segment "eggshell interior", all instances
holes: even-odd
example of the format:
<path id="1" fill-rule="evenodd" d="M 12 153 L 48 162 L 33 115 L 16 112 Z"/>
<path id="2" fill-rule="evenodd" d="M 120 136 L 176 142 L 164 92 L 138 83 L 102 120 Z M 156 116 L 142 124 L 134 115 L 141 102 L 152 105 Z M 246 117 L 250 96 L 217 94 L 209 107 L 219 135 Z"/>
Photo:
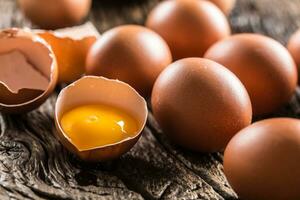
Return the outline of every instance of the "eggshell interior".
<path id="1" fill-rule="evenodd" d="M 5 64 L 6 70 L 1 72 L 8 74 L 0 80 L 0 90 L 1 88 L 0 101 L 0 105 L 11 105 L 25 103 L 34 99 L 41 95 L 51 87 L 51 84 L 55 78 L 53 76 L 54 66 L 56 63 L 53 53 L 47 43 L 41 38 L 31 32 L 19 29 L 10 29 L 1 31 L 0 36 L 0 54 L 2 57 L 1 61 L 2 61 L 1 65 Z M 41 83 L 41 81 L 45 82 L 45 80 L 41 80 L 44 79 L 49 82 L 42 85 L 36 85 Z M 5 70 L 3 66 L 1 70 Z M 33 69 L 27 69 L 31 67 Z M 40 73 L 41 77 L 38 77 Z"/>
<path id="2" fill-rule="evenodd" d="M 60 29 L 53 31 L 53 33 L 56 37 L 65 38 L 67 37 L 72 39 L 75 40 L 80 40 L 86 37 L 90 37 L 92 36 L 98 38 L 100 37 L 100 35 L 98 31 L 94 25 L 93 26 L 92 22 L 86 22 L 85 24 L 78 26 L 71 27 Z"/>
<path id="3" fill-rule="evenodd" d="M 0 54 L 1 71 L 0 75 L 0 79 L 7 87 L 12 93 L 18 93 L 19 89 L 26 88 L 30 88 L 38 90 L 45 90 L 49 83 L 48 77 L 46 77 L 30 63 L 28 61 L 24 54 L 18 50 L 13 50 L 6 53 Z M 29 78 L 22 78 L 27 77 Z"/>
<path id="4" fill-rule="evenodd" d="M 69 111 L 73 108 L 83 105 L 94 104 L 102 104 L 107 105 L 114 106 L 123 110 L 127 112 L 136 120 L 139 128 L 136 134 L 133 138 L 139 135 L 145 125 L 148 113 L 146 101 L 130 86 L 123 82 L 116 80 L 107 79 L 103 77 L 91 76 L 86 76 L 73 83 L 62 90 L 58 97 L 55 110 L 55 119 L 59 129 L 63 133 L 66 138 L 68 138 L 62 129 L 60 125 L 61 118 L 65 112 Z M 131 138 L 127 138 L 123 140 L 128 140 Z M 72 142 L 68 139 L 71 144 Z"/>

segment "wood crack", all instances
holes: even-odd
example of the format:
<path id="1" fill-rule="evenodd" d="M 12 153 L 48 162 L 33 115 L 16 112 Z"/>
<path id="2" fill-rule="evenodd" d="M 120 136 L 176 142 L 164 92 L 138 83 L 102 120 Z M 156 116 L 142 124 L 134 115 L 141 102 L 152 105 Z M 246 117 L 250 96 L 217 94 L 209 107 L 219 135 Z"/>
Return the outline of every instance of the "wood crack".
<path id="1" fill-rule="evenodd" d="M 211 179 L 210 175 L 207 174 L 207 171 L 202 170 L 200 171 L 196 171 L 192 168 L 190 164 L 188 164 L 178 157 L 178 154 L 174 153 L 174 151 L 170 150 L 169 144 L 165 144 L 169 142 L 166 138 L 162 138 L 161 136 L 162 132 L 155 127 L 153 126 L 153 122 L 151 122 L 149 126 L 149 128 L 153 131 L 151 131 L 154 136 L 160 144 L 170 155 L 171 156 L 193 173 L 194 173 L 202 179 L 203 179 L 203 181 L 212 186 L 213 190 L 221 196 L 226 199 L 230 198 L 233 199 L 237 199 L 236 195 L 232 192 L 234 191 L 230 191 L 230 193 L 226 193 L 224 192 L 224 188 L 219 186 L 216 186 L 216 182 Z M 154 120 L 154 119 L 152 115 L 149 116 L 150 120 Z M 224 185 L 227 186 L 229 189 L 229 185 Z M 211 155 L 214 156 L 215 154 Z"/>

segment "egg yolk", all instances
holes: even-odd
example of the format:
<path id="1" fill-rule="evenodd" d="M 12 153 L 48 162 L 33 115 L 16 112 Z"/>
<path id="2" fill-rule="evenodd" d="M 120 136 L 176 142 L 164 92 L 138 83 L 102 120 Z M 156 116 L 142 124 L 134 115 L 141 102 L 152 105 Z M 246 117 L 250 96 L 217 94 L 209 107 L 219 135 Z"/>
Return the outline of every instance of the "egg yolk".
<path id="1" fill-rule="evenodd" d="M 62 128 L 65 133 L 69 138 L 74 145 L 80 150 L 86 150 L 92 148 L 98 147 L 119 142 L 127 138 L 135 136 L 137 132 L 138 128 L 136 120 L 129 115 L 124 111 L 114 107 L 103 105 L 83 105 L 75 108 L 67 112 L 62 116 L 61 120 L 61 124 Z"/>

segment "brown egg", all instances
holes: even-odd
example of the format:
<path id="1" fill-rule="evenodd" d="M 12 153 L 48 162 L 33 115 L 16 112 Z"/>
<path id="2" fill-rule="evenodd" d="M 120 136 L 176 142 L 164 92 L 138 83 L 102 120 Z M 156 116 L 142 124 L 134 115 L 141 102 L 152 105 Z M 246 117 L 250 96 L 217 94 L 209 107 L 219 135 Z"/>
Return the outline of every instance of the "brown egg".
<path id="1" fill-rule="evenodd" d="M 289 51 L 294 59 L 294 60 L 296 63 L 298 70 L 298 78 L 300 75 L 300 29 L 295 33 L 293 34 L 288 43 L 288 47 L 287 45 Z"/>
<path id="2" fill-rule="evenodd" d="M 224 159 L 224 170 L 229 182 L 241 199 L 250 200 L 300 200 L 300 192 L 299 188 L 300 182 L 300 121 L 295 119 L 283 118 L 277 118 L 260 121 L 240 131 L 230 142 L 226 148 Z"/>
<path id="3" fill-rule="evenodd" d="M 1 67 L 0 72 L 0 108 L 2 112 L 11 113 L 20 113 L 29 111 L 34 109 L 44 102 L 54 89 L 57 81 L 58 71 L 55 57 L 50 47 L 43 39 L 29 31 L 15 28 L 0 31 L 0 63 Z"/>
<path id="4" fill-rule="evenodd" d="M 146 97 L 150 95 L 154 83 L 157 77 L 160 73 L 172 60 L 171 54 L 169 48 L 163 39 L 159 35 L 148 29 L 141 26 L 133 25 L 123 25 L 110 30 L 102 35 L 100 39 L 93 45 L 87 57 L 86 72 L 89 75 L 96 75 L 114 79 L 118 79 L 127 83 L 133 87 L 142 95 Z"/>
<path id="5" fill-rule="evenodd" d="M 230 35 L 230 28 L 226 18 L 222 12 L 212 3 L 208 1 L 198 0 L 168 0 L 160 3 L 151 11 L 146 22 L 146 26 L 161 35 L 167 42 L 171 50 L 173 57 L 175 60 L 188 57 L 202 57 L 207 49 L 216 42 Z"/>
<path id="6" fill-rule="evenodd" d="M 90 48 L 94 43 L 100 35 L 92 24 L 93 23 L 86 23 L 86 24 L 79 26 L 52 31 L 47 31 L 37 30 L 38 34 L 49 43 L 53 50 L 55 54 L 57 60 L 59 72 L 58 82 L 63 83 L 69 83 L 78 79 L 84 74 L 85 70 L 85 66 L 87 54 Z"/>
<path id="7" fill-rule="evenodd" d="M 66 27 L 75 25 L 81 22 L 83 18 L 87 16 L 91 6 L 91 0 L 19 0 L 19 4 L 21 9 L 28 18 L 35 24 L 42 28 L 49 29 L 54 29 Z"/>
<path id="8" fill-rule="evenodd" d="M 208 0 L 214 3 L 216 5 L 227 15 L 230 13 L 233 8 L 235 4 L 236 0 Z"/>
<path id="9" fill-rule="evenodd" d="M 176 143 L 189 149 L 202 152 L 213 152 L 223 150 L 229 141 L 237 132 L 251 123 L 252 114 L 251 103 L 245 88 L 236 76 L 224 67 L 210 60 L 198 58 L 186 58 L 178 61 L 172 64 L 165 69 L 158 78 L 154 86 L 152 96 L 152 107 L 154 115 L 165 134 L 171 138 Z"/>
<path id="10" fill-rule="evenodd" d="M 138 140 L 146 123 L 148 111 L 146 102 L 132 87 L 125 83 L 117 80 L 112 80 L 101 77 L 93 76 L 85 76 L 62 90 L 59 95 L 56 103 L 55 112 L 55 122 L 57 130 L 57 136 L 65 147 L 70 151 L 77 155 L 82 159 L 86 161 L 101 161 L 114 159 L 120 156 L 130 150 Z M 101 145 L 83 149 L 79 148 L 68 136 L 62 127 L 61 120 L 64 114 L 73 108 L 83 105 L 89 105 L 91 104 L 108 105 L 114 107 L 119 108 L 127 112 L 132 116 L 133 116 L 137 123 L 137 130 L 134 135 L 114 143 L 110 143 L 106 145 Z M 88 132 L 83 134 L 88 135 Z M 89 138 L 85 138 L 87 141 Z"/>
<path id="11" fill-rule="evenodd" d="M 217 43 L 210 48 L 205 55 L 205 58 L 213 60 L 223 65 L 236 74 L 245 86 L 250 96 L 253 108 L 253 113 L 256 115 L 263 115 L 271 113 L 275 111 L 289 101 L 296 87 L 297 81 L 297 70 L 293 60 L 286 48 L 276 41 L 268 37 L 256 34 L 237 34 Z"/>

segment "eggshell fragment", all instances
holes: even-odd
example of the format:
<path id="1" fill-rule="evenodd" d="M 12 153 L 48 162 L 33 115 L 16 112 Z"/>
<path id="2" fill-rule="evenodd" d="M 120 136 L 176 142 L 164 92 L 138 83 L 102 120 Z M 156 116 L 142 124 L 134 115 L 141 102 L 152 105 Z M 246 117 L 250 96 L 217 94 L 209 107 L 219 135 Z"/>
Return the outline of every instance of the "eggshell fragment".
<path id="1" fill-rule="evenodd" d="M 36 32 L 49 43 L 53 50 L 57 59 L 59 72 L 58 82 L 63 83 L 69 83 L 80 78 L 83 73 L 84 75 L 85 69 L 86 57 L 88 52 L 90 48 L 99 37 L 100 35 L 97 30 L 92 23 L 89 22 L 85 24 L 80 26 L 78 26 L 64 29 L 60 29 L 55 31 L 47 31 L 37 30 Z"/>
<path id="2" fill-rule="evenodd" d="M 188 57 L 202 57 L 207 49 L 216 42 L 230 35 L 230 28 L 227 20 L 225 16 L 218 7 L 209 1 L 199 0 L 167 0 L 160 3 L 150 12 L 145 25 L 156 32 L 164 38 L 170 47 L 173 57 L 175 60 Z"/>
<path id="3" fill-rule="evenodd" d="M 208 0 L 214 3 L 216 5 L 227 15 L 230 13 L 233 8 L 235 4 L 236 0 Z"/>
<path id="4" fill-rule="evenodd" d="M 272 113 L 289 101 L 296 88 L 297 82 L 297 71 L 295 63 L 286 48 L 276 41 L 268 37 L 256 34 L 237 34 L 214 44 L 205 54 L 205 58 L 213 60 L 223 65 L 233 72 L 242 82 L 245 86 L 250 96 L 253 108 L 254 115 L 264 115 Z"/>
<path id="5" fill-rule="evenodd" d="M 300 200 L 300 192 L 299 188 L 300 182 L 300 121 L 296 119 L 282 118 L 276 118 L 257 122 L 239 132 L 230 142 L 226 148 L 224 158 L 224 168 L 225 174 L 229 182 L 241 199 L 252 200 Z"/>
<path id="6" fill-rule="evenodd" d="M 187 58 L 178 61 L 168 66 L 160 75 L 155 83 L 152 94 L 152 100 L 151 102 L 154 115 L 166 135 L 176 143 L 189 149 L 202 152 L 213 152 L 223 150 L 229 141 L 237 132 L 251 123 L 252 115 L 251 103 L 246 90 L 237 77 L 231 72 L 224 67 L 210 60 L 198 58 Z"/>
<path id="7" fill-rule="evenodd" d="M 44 102 L 54 89 L 57 81 L 57 77 L 58 73 L 56 60 L 50 46 L 41 38 L 37 35 L 27 30 L 13 28 L 0 31 L 0 65 L 2 66 L 0 70 L 0 108 L 2 112 L 11 113 L 20 113 L 29 111 L 34 109 Z"/>
<path id="8" fill-rule="evenodd" d="M 18 0 L 21 9 L 25 15 L 27 17 L 35 24 L 44 29 L 52 29 L 62 28 L 75 25 L 81 22 L 83 18 L 87 16 L 91 6 L 91 0 Z"/>
<path id="9" fill-rule="evenodd" d="M 148 112 L 146 102 L 135 90 L 126 83 L 116 80 L 112 80 L 101 77 L 93 76 L 86 76 L 76 81 L 62 90 L 59 95 L 56 103 L 55 114 L 55 122 L 57 129 L 57 136 L 66 148 L 84 160 L 89 161 L 99 161 L 110 160 L 118 157 L 125 153 L 134 146 L 134 145 L 138 140 L 145 125 Z M 133 117 L 137 120 L 139 129 L 135 136 L 116 143 L 80 151 L 65 134 L 60 124 L 63 114 L 75 107 L 83 105 L 88 105 L 90 104 L 100 104 L 114 106 L 128 112 Z"/>
<path id="10" fill-rule="evenodd" d="M 293 58 L 296 63 L 298 71 L 298 78 L 300 75 L 300 28 L 297 32 L 292 35 L 288 43 L 287 47 Z"/>
<path id="11" fill-rule="evenodd" d="M 93 45 L 89 52 L 87 57 L 86 72 L 89 75 L 96 75 L 114 79 L 118 79 L 127 83 L 136 89 L 139 93 L 145 97 L 150 96 L 153 84 L 160 73 L 172 60 L 170 50 L 165 41 L 156 33 L 144 27 L 135 25 L 124 25 L 112 29 L 103 34 L 99 40 Z"/>

